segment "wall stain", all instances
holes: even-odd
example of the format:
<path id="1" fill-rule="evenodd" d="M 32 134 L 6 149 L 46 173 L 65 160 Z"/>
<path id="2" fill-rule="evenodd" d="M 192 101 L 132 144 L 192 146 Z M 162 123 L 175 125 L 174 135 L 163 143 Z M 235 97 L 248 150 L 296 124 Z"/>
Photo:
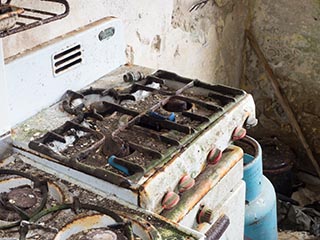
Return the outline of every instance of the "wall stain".
<path id="1" fill-rule="evenodd" d="M 153 38 L 151 46 L 153 50 L 157 51 L 155 52 L 160 52 L 161 48 L 161 39 L 160 35 L 157 35 Z"/>
<path id="2" fill-rule="evenodd" d="M 317 101 L 320 93 L 320 22 L 313 19 L 320 16 L 320 0 L 305 1 L 295 0 L 282 0 L 274 2 L 262 0 L 251 1 L 251 29 L 255 35 L 261 48 L 266 56 L 275 73 L 279 78 L 283 94 L 287 97 L 301 127 L 316 158 L 320 164 L 319 138 L 320 134 L 320 107 Z M 278 103 L 266 74 L 261 64 L 248 44 L 245 52 L 246 60 L 246 66 L 243 78 L 245 81 L 243 85 L 247 90 L 249 88 L 255 99 L 257 107 L 257 112 L 260 124 L 249 132 L 257 138 L 275 136 L 291 146 L 301 160 L 299 166 L 305 168 L 310 162 L 306 156 L 303 148 L 295 133 Z M 307 14 L 301 14 L 302 11 Z M 312 167 L 308 169 L 312 171 Z"/>

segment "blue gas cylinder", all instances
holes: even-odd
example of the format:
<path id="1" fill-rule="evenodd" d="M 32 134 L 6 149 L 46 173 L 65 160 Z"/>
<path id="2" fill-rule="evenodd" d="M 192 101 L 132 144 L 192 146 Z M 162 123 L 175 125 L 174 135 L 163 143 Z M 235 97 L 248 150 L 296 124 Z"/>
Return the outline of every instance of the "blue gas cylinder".
<path id="1" fill-rule="evenodd" d="M 244 175 L 243 179 L 246 183 L 246 194 L 245 217 L 245 229 L 244 231 L 246 240 L 278 240 L 277 228 L 276 197 L 274 188 L 270 181 L 263 175 L 262 164 L 262 151 L 258 142 L 254 139 L 247 136 L 240 141 L 239 144 L 244 150 Z"/>

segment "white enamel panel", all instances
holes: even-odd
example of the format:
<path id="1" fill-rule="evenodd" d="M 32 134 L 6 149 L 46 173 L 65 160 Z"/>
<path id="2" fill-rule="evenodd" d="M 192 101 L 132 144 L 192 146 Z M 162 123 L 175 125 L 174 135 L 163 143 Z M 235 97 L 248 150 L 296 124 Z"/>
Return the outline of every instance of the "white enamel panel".
<path id="1" fill-rule="evenodd" d="M 5 76 L 4 58 L 3 55 L 2 39 L 0 39 L 0 136 L 4 135 L 8 130 L 9 132 L 10 126 L 8 116 L 8 108 L 7 89 L 7 84 Z"/>
<path id="2" fill-rule="evenodd" d="M 125 63 L 125 47 L 123 26 L 120 20 L 113 18 L 106 18 L 68 34 L 13 58 L 9 59 L 6 64 L 6 71 L 8 84 L 9 100 L 9 105 L 10 123 L 13 126 L 32 116 L 42 109 L 58 101 L 67 89 L 77 90 L 91 83 L 116 68 Z M 53 71 L 52 60 L 52 56 L 76 44 L 81 44 L 82 63 L 62 73 L 55 76 Z M 98 39 L 101 31 L 112 27 L 116 30 L 111 38 L 102 41 Z"/>

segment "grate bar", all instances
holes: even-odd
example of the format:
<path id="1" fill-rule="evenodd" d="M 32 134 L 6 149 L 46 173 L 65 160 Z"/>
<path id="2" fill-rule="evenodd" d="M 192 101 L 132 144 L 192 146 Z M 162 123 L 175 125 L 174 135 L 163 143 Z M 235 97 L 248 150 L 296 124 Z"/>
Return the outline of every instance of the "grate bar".
<path id="1" fill-rule="evenodd" d="M 131 126 L 133 127 L 131 128 L 135 131 L 143 133 L 147 135 L 155 138 L 160 140 L 161 141 L 175 146 L 179 146 L 180 144 L 180 142 L 174 139 L 164 136 L 161 134 L 157 132 L 150 129 L 146 130 L 146 129 L 138 125 Z"/>
<path id="2" fill-rule="evenodd" d="M 182 112 L 182 115 L 192 119 L 193 120 L 199 121 L 202 122 L 208 122 L 211 120 L 208 117 L 193 113 L 189 112 Z"/>
<path id="3" fill-rule="evenodd" d="M 24 8 L 23 7 L 24 11 L 35 13 L 46 15 L 54 16 L 58 16 L 56 15 L 58 14 L 50 12 L 46 11 L 38 10 L 36 9 Z"/>
<path id="4" fill-rule="evenodd" d="M 21 14 L 20 13 L 19 17 L 22 18 L 34 20 L 39 21 L 43 20 L 43 19 L 39 17 L 35 17 L 31 15 Z"/>
<path id="5" fill-rule="evenodd" d="M 0 38 L 1 38 L 14 34 L 30 29 L 49 23 L 63 18 L 67 16 L 70 12 L 70 8 L 69 4 L 67 0 L 40 0 L 43 2 L 49 2 L 53 3 L 62 4 L 65 8 L 63 12 L 59 14 L 57 13 L 28 8 L 24 9 L 25 11 L 29 12 L 38 13 L 50 16 L 46 18 L 40 18 L 32 16 L 22 14 L 18 15 L 18 21 L 21 24 L 16 24 L 13 28 L 2 31 L 0 31 Z M 36 21 L 23 25 L 19 19 L 22 19 L 20 18 L 31 19 Z M 8 4 L 12 1 L 7 1 Z"/>

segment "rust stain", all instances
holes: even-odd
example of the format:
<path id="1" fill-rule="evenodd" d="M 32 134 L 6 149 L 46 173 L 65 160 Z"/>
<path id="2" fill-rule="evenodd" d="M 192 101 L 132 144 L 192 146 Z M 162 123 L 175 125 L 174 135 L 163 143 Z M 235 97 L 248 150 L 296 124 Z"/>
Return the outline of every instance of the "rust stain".
<path id="1" fill-rule="evenodd" d="M 230 146 L 224 154 L 219 164 L 214 166 L 208 166 L 207 171 L 200 175 L 198 179 L 196 179 L 196 183 L 194 187 L 193 186 L 194 191 L 187 192 L 182 195 L 180 203 L 172 210 L 166 210 L 161 213 L 161 215 L 172 220 L 173 221 L 180 222 L 187 213 L 211 190 L 213 186 L 217 184 L 243 157 L 243 152 L 241 148 L 234 146 Z M 222 164 L 226 167 L 221 168 L 216 167 Z M 225 164 L 227 159 L 229 159 L 228 164 Z"/>
<path id="2" fill-rule="evenodd" d="M 98 214 L 96 215 L 92 215 L 83 217 L 79 217 L 74 220 L 68 224 L 63 227 L 60 231 L 60 232 L 64 232 L 70 230 L 68 229 L 72 229 L 75 225 L 80 225 L 88 229 L 89 228 L 96 224 L 100 221 L 103 216 L 103 214 Z"/>
<path id="3" fill-rule="evenodd" d="M 237 155 L 234 160 L 235 161 L 232 161 L 230 165 L 226 166 L 226 168 L 222 169 L 225 171 L 222 171 L 219 175 L 220 179 L 221 179 L 236 165 L 243 157 L 243 151 L 240 147 L 239 150 L 234 154 L 238 154 Z M 233 147 L 232 145 L 231 147 Z"/>
<path id="4" fill-rule="evenodd" d="M 48 182 L 48 185 L 49 189 L 53 189 L 55 192 L 59 194 L 60 198 L 61 199 L 58 199 L 61 203 L 66 201 L 70 199 L 67 198 L 67 196 L 58 185 L 52 182 Z"/>

